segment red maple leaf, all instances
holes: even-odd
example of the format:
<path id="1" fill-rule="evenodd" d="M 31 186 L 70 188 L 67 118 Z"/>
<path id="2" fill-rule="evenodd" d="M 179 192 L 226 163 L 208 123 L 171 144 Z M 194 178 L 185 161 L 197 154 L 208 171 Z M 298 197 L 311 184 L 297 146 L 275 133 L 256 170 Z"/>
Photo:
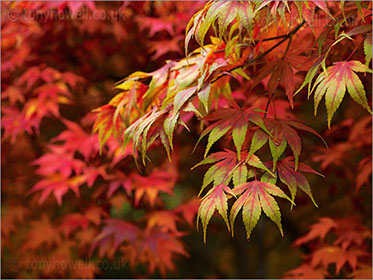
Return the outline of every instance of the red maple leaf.
<path id="1" fill-rule="evenodd" d="M 66 125 L 67 129 L 51 140 L 54 142 L 64 141 L 63 142 L 62 146 L 65 151 L 73 153 L 77 152 L 81 153 L 86 161 L 91 157 L 93 157 L 98 153 L 99 149 L 98 139 L 96 135 L 92 135 L 87 133 L 83 130 L 81 126 L 76 123 L 67 120 L 63 120 L 63 123 Z"/>
<path id="2" fill-rule="evenodd" d="M 30 194 L 38 191 L 42 192 L 38 203 L 43 203 L 50 194 L 53 193 L 57 201 L 58 205 L 62 205 L 62 196 L 70 190 L 70 189 L 74 191 L 75 194 L 78 198 L 79 194 L 79 187 L 84 181 L 84 177 L 80 176 L 73 177 L 68 179 L 63 177 L 58 173 L 53 173 L 48 175 L 45 179 L 41 180 L 33 186 L 31 190 L 27 193 Z"/>
<path id="3" fill-rule="evenodd" d="M 45 154 L 33 162 L 34 165 L 40 165 L 36 172 L 37 174 L 42 175 L 49 175 L 53 173 L 59 173 L 65 179 L 71 176 L 74 170 L 76 175 L 81 174 L 84 166 L 85 166 L 81 160 L 75 159 L 72 153 L 67 153 L 64 147 L 53 145 L 49 145 L 50 153 Z"/>
<path id="4" fill-rule="evenodd" d="M 51 224 L 49 217 L 45 214 L 43 214 L 40 220 L 30 222 L 31 228 L 27 233 L 24 243 L 21 250 L 23 251 L 34 250 L 38 249 L 41 245 L 45 244 L 49 247 L 56 244 L 59 244 L 62 240 L 57 228 Z"/>
<path id="5" fill-rule="evenodd" d="M 182 53 L 180 46 L 180 41 L 183 40 L 183 36 L 177 36 L 170 40 L 165 40 L 155 41 L 151 42 L 150 49 L 151 52 L 154 53 L 151 58 L 155 60 L 168 53 L 173 52 L 180 54 Z"/>
<path id="6" fill-rule="evenodd" d="M 366 252 L 358 249 L 354 249 L 344 250 L 342 248 L 333 246 L 328 246 L 320 248 L 312 253 L 311 264 L 314 267 L 321 265 L 326 268 L 331 264 L 336 264 L 336 274 L 338 274 L 343 266 L 348 262 L 353 270 L 355 270 L 357 266 L 358 262 L 358 258 L 367 255 Z"/>
<path id="7" fill-rule="evenodd" d="M 295 243 L 298 246 L 306 243 L 317 238 L 320 238 L 321 240 L 322 241 L 331 229 L 335 228 L 338 226 L 333 220 L 333 219 L 326 217 L 322 217 L 324 218 L 320 218 L 318 222 L 310 226 L 310 230 L 308 234 L 296 240 Z"/>
<path id="8" fill-rule="evenodd" d="M 73 213 L 71 214 L 65 215 L 63 218 L 63 222 L 60 224 L 59 229 L 66 235 L 64 236 L 69 236 L 73 231 L 79 228 L 85 229 L 88 227 L 89 223 L 88 219 L 83 215 L 79 213 Z"/>
<path id="9" fill-rule="evenodd" d="M 145 217 L 147 221 L 147 225 L 146 230 L 149 232 L 155 228 L 157 228 L 162 231 L 169 232 L 173 233 L 175 236 L 179 236 L 183 234 L 177 229 L 177 222 L 179 222 L 181 218 L 177 216 L 175 212 L 169 211 L 161 210 L 163 211 L 158 211 L 152 212 Z"/>
<path id="10" fill-rule="evenodd" d="M 123 173 L 117 170 L 114 171 L 116 172 L 112 175 L 111 176 L 112 180 L 109 185 L 109 189 L 107 193 L 107 197 L 109 198 L 117 191 L 120 186 L 128 193 L 126 194 L 130 194 L 132 189 L 132 182 L 128 176 L 127 176 Z"/>
<path id="11" fill-rule="evenodd" d="M 134 244 L 140 231 L 138 227 L 132 224 L 119 219 L 113 219 L 111 218 L 104 221 L 105 225 L 103 229 L 100 234 L 95 237 L 92 242 L 92 245 L 90 249 L 90 254 L 92 254 L 95 249 L 98 248 L 98 254 L 101 258 L 106 255 L 110 258 L 112 258 L 120 245 L 125 241 L 131 243 L 129 244 Z"/>
<path id="12" fill-rule="evenodd" d="M 4 133 L 2 136 L 3 139 L 10 137 L 10 142 L 14 143 L 18 134 L 26 132 L 32 134 L 34 129 L 38 130 L 39 124 L 39 120 L 35 118 L 26 119 L 24 112 L 22 112 L 15 108 L 9 107 L 1 108 L 2 117 L 1 120 L 1 125 L 4 129 Z"/>
<path id="13" fill-rule="evenodd" d="M 121 250 L 124 254 L 123 255 L 124 260 L 129 261 L 130 265 L 133 267 L 140 263 L 146 264 L 150 274 L 154 273 L 157 268 L 162 275 L 166 275 L 167 269 L 171 271 L 175 270 L 174 259 L 176 255 L 188 256 L 182 242 L 175 238 L 172 234 L 157 230 L 154 230 L 145 234 L 137 240 L 136 244 L 130 244 L 122 247 Z"/>
<path id="14" fill-rule="evenodd" d="M 140 16 L 138 19 L 140 24 L 140 28 L 143 30 L 148 29 L 149 31 L 149 37 L 153 37 L 156 33 L 164 31 L 168 31 L 169 35 L 174 36 L 175 32 L 173 27 L 173 23 L 166 19 L 159 18 L 155 18 L 143 16 Z"/>
<path id="15" fill-rule="evenodd" d="M 181 213 L 184 218 L 188 223 L 188 224 L 192 226 L 194 224 L 193 222 L 196 215 L 198 211 L 198 209 L 200 205 L 200 200 L 196 198 L 195 198 L 190 201 L 186 203 L 180 205 L 176 208 L 174 210 L 175 213 Z"/>
<path id="16" fill-rule="evenodd" d="M 159 170 L 154 170 L 147 176 L 142 176 L 137 173 L 132 173 L 131 177 L 133 188 L 135 191 L 135 195 L 134 202 L 135 206 L 138 206 L 141 199 L 145 194 L 151 207 L 154 207 L 159 193 L 161 191 L 169 194 L 173 194 L 173 188 L 176 181 L 176 174 L 171 174 L 165 171 Z"/>
<path id="17" fill-rule="evenodd" d="M 267 92 L 271 96 L 280 84 L 285 90 L 290 103 L 293 109 L 294 104 L 293 101 L 293 97 L 295 86 L 295 71 L 291 63 L 290 64 L 286 57 L 285 57 L 278 60 L 271 61 L 264 66 L 255 77 L 253 87 L 254 87 L 265 79 L 268 75 L 272 75 L 271 76 L 266 86 Z"/>

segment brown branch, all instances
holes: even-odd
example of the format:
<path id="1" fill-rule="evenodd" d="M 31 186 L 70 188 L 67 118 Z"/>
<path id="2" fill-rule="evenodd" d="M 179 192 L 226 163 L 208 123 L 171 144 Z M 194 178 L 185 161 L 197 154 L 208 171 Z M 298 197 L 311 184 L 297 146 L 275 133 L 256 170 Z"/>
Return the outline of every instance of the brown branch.
<path id="1" fill-rule="evenodd" d="M 293 38 L 292 37 L 306 22 L 304 19 L 299 25 L 295 27 L 292 31 L 285 35 L 281 35 L 276 37 L 267 38 L 267 41 L 276 39 L 283 38 L 283 39 L 267 50 L 260 55 L 244 64 L 240 65 L 238 65 L 229 70 L 214 78 L 211 82 L 212 83 L 213 83 L 219 79 L 227 74 L 226 72 L 231 72 L 246 65 L 246 66 L 255 62 L 261 59 L 279 46 L 289 39 Z M 224 51 L 226 50 L 222 50 L 220 51 Z"/>

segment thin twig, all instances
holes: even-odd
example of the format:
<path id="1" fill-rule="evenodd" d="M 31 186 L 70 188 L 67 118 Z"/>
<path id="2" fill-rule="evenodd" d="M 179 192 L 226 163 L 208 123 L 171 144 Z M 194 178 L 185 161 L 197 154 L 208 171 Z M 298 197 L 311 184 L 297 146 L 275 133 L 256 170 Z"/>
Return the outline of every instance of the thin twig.
<path id="1" fill-rule="evenodd" d="M 280 35 L 282 36 L 279 38 L 283 38 L 283 39 L 267 50 L 260 55 L 253 59 L 247 62 L 246 65 L 252 64 L 253 63 L 262 58 L 268 54 L 294 35 L 306 22 L 304 19 L 299 25 L 295 27 L 292 31 L 285 35 Z M 226 73 L 222 73 L 222 74 L 214 78 L 211 82 L 212 83 L 224 76 L 228 74 Z M 244 66 L 245 65 L 238 65 L 227 71 L 225 72 L 231 72 L 235 70 Z"/>
<path id="2" fill-rule="evenodd" d="M 272 96 L 273 95 L 269 96 L 266 106 L 265 111 L 264 118 L 266 118 L 269 108 L 270 103 Z"/>

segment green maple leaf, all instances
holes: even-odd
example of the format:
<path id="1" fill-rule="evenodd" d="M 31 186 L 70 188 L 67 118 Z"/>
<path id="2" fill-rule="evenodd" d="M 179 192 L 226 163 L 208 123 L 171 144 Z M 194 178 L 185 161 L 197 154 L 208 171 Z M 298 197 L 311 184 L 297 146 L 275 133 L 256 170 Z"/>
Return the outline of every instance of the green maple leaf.
<path id="1" fill-rule="evenodd" d="M 199 219 L 201 219 L 204 235 L 204 241 L 206 244 L 206 232 L 208 224 L 216 209 L 223 218 L 226 223 L 228 230 L 230 229 L 229 225 L 227 211 L 228 213 L 228 206 L 226 193 L 230 194 L 230 195 L 234 196 L 234 194 L 230 188 L 226 185 L 220 184 L 211 189 L 205 196 L 202 200 L 201 204 L 198 211 L 197 226 Z"/>
<path id="2" fill-rule="evenodd" d="M 233 224 L 240 210 L 242 209 L 242 215 L 245 226 L 248 240 L 249 239 L 252 231 L 256 225 L 260 217 L 262 210 L 268 218 L 269 217 L 277 226 L 283 236 L 283 233 L 281 223 L 281 216 L 279 207 L 273 196 L 277 196 L 288 200 L 293 203 L 291 199 L 277 186 L 268 182 L 263 182 L 256 180 L 246 183 L 234 188 L 233 191 L 236 195 L 240 195 L 233 205 L 230 214 L 230 219 L 233 236 Z"/>
<path id="3" fill-rule="evenodd" d="M 358 61 L 340 61 L 342 62 L 337 62 L 332 66 L 327 68 L 327 71 L 320 74 L 317 79 L 310 94 L 312 94 L 315 88 L 314 97 L 315 104 L 314 109 L 315 116 L 317 113 L 318 105 L 325 94 L 325 98 L 328 118 L 328 127 L 330 127 L 331 120 L 334 114 L 339 107 L 342 101 L 347 89 L 350 95 L 354 100 L 356 102 L 362 106 L 370 113 L 372 112 L 367 100 L 363 84 L 355 72 L 372 73 L 372 71 L 365 65 Z"/>

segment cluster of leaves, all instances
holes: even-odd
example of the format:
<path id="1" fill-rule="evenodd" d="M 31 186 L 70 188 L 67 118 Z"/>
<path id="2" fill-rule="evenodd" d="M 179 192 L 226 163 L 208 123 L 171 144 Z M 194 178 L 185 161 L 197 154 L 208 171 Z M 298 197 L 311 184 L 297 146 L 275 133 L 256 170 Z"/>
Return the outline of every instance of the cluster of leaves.
<path id="1" fill-rule="evenodd" d="M 118 3 L 104 4 L 92 2 L 2 2 L 2 103 L 2 142 L 5 146 L 2 161 L 5 175 L 2 179 L 2 193 L 5 198 L 2 208 L 2 249 L 6 250 L 4 275 L 26 278 L 56 277 L 93 278 L 106 272 L 101 262 L 107 258 L 124 264 L 117 269 L 128 270 L 127 263 L 135 275 L 164 275 L 176 269 L 174 261 L 179 256 L 189 256 L 181 237 L 188 234 L 198 209 L 198 200 L 179 197 L 177 203 L 170 203 L 175 198 L 174 188 L 178 178 L 178 159 L 175 155 L 172 165 L 167 162 L 157 168 L 150 169 L 140 175 L 129 157 L 132 153 L 129 146 L 124 153 L 114 138 L 90 133 L 95 117 L 90 111 L 105 99 L 95 97 L 103 83 L 106 94 L 111 91 L 112 79 L 104 77 L 105 69 L 100 52 L 94 53 L 100 48 L 105 49 L 106 55 L 115 58 L 120 49 L 106 49 L 105 44 L 112 42 L 117 46 L 122 42 L 135 42 L 137 37 L 143 37 L 144 45 L 152 46 L 154 41 L 147 39 L 147 30 L 139 27 L 139 34 L 130 35 L 131 28 L 146 19 L 152 20 L 144 11 L 151 7 L 152 3 Z M 163 19 L 159 12 L 183 10 L 181 6 L 170 3 L 164 6 L 157 6 L 152 14 L 159 23 L 149 25 L 154 29 L 151 36 L 174 28 L 175 22 L 171 23 L 165 14 Z M 126 22 L 121 22 L 115 18 L 91 21 L 95 11 L 102 11 L 109 15 L 113 8 L 126 15 Z M 81 69 L 76 68 L 76 59 L 84 61 L 84 54 L 76 50 L 86 48 L 91 54 L 85 63 L 80 63 Z M 13 22 L 6 19 L 5 14 L 16 12 L 20 19 Z M 82 46 L 73 40 L 68 47 L 64 45 L 72 36 L 79 36 Z M 107 42 L 96 46 L 91 34 Z M 116 63 L 115 73 L 130 66 Z M 171 35 L 184 32 L 179 25 Z M 101 137 L 105 137 L 105 145 L 98 144 Z M 79 13 L 87 13 L 86 17 L 74 17 Z M 66 17 L 52 18 L 62 12 Z M 189 8 L 184 17 L 196 10 Z M 92 71 L 100 64 L 101 71 Z M 45 44 L 50 40 L 54 41 L 49 47 Z M 123 252 L 118 261 L 117 251 Z M 122 48 L 121 52 L 126 58 L 126 52 Z M 86 98 L 93 98 L 88 104 Z M 16 260 L 18 266 L 11 265 Z"/>
<path id="2" fill-rule="evenodd" d="M 295 245 L 300 246 L 307 246 L 311 252 L 305 256 L 305 260 L 302 265 L 288 272 L 287 278 L 292 279 L 313 279 L 338 278 L 371 279 L 372 271 L 372 256 L 371 252 L 368 248 L 372 240 L 372 233 L 370 229 L 362 225 L 358 217 L 350 217 L 342 219 L 332 219 L 328 217 L 323 217 L 316 223 L 311 225 L 309 233 L 295 241 Z"/>
<path id="3" fill-rule="evenodd" d="M 287 272 L 286 278 L 303 279 L 345 278 L 370 279 L 372 275 L 371 251 L 372 231 L 361 222 L 361 217 L 366 217 L 362 208 L 362 189 L 363 185 L 371 186 L 372 167 L 371 162 L 372 130 L 371 126 L 372 122 L 370 116 L 361 118 L 358 122 L 348 118 L 327 132 L 326 137 L 335 144 L 326 149 L 319 147 L 312 159 L 315 162 L 320 162 L 321 166 L 325 173 L 332 174 L 342 174 L 348 188 L 342 192 L 348 192 L 354 203 L 358 207 L 360 217 L 351 215 L 344 218 L 333 219 L 329 217 L 320 218 L 318 222 L 310 226 L 310 230 L 308 234 L 296 240 L 295 245 L 307 248 L 303 254 L 304 261 L 300 266 Z M 346 158 L 350 158 L 350 164 L 346 165 Z M 346 202 L 343 208 L 350 208 Z"/>
<path id="4" fill-rule="evenodd" d="M 318 148 L 317 154 L 313 155 L 312 161 L 320 163 L 322 169 L 329 173 L 332 168 L 334 173 L 338 172 L 342 172 L 351 180 L 351 184 L 354 185 L 357 193 L 365 185 L 369 186 L 372 172 L 372 157 L 369 152 L 372 145 L 372 140 L 371 136 L 372 132 L 372 127 L 371 116 L 361 118 L 358 122 L 354 122 L 353 119 L 347 119 L 328 132 L 328 137 L 337 138 L 343 135 L 345 141 L 335 144 L 328 149 Z M 352 168 L 344 164 L 344 159 L 348 157 L 356 158 L 356 168 Z"/>
<path id="5" fill-rule="evenodd" d="M 217 1 L 209 3 L 190 20 L 186 31 L 185 48 L 187 57 L 178 61 L 170 61 L 161 68 L 151 73 L 136 72 L 130 75 L 116 86 L 123 91 L 112 99 L 108 104 L 99 108 L 95 129 L 99 131 L 101 144 L 105 144 L 106 138 L 113 134 L 125 147 L 131 140 L 135 159 L 138 151 L 145 165 L 147 149 L 159 138 L 169 157 L 173 147 L 174 132 L 178 124 L 189 129 L 186 121 L 193 115 L 199 119 L 202 125 L 208 124 L 197 143 L 208 134 L 208 140 L 202 164 L 218 162 L 206 172 L 201 192 L 212 182 L 212 188 L 202 199 L 199 213 L 204 231 L 216 208 L 230 228 L 227 215 L 227 200 L 232 197 L 240 196 L 233 206 L 230 214 L 232 222 L 242 207 L 248 238 L 262 211 L 281 228 L 279 207 L 270 194 L 288 198 L 276 185 L 277 177 L 289 188 L 293 205 L 297 187 L 301 188 L 314 202 L 308 181 L 299 171 L 317 173 L 306 165 L 298 163 L 301 150 L 301 141 L 296 129 L 308 131 L 322 138 L 318 133 L 295 118 L 287 118 L 274 111 L 272 116 L 268 116 L 270 102 L 276 108 L 274 98 L 281 93 L 280 87 L 285 91 L 290 107 L 294 108 L 295 80 L 297 72 L 308 71 L 304 82 L 297 92 L 309 83 L 309 97 L 313 92 L 315 96 L 315 115 L 321 98 L 325 95 L 329 127 L 333 115 L 338 108 L 347 90 L 355 101 L 371 112 L 362 83 L 355 72 L 372 72 L 367 66 L 356 60 L 340 61 L 327 68 L 333 47 L 345 40 L 353 40 L 352 36 L 368 33 L 369 29 L 360 27 L 348 30 L 344 8 L 337 19 L 332 16 L 325 2 L 316 1 L 291 3 L 266 1 L 262 2 Z M 264 113 L 249 102 L 240 107 L 231 91 L 231 84 L 234 77 L 241 85 L 246 80 L 252 80 L 249 91 L 254 91 L 260 83 L 264 84 L 268 101 Z M 325 22 L 337 22 L 338 28 L 319 31 L 313 30 L 313 42 L 319 46 L 318 50 L 309 49 L 310 55 L 303 50 L 292 49 L 293 44 L 305 38 L 297 34 L 306 23 L 312 31 L 313 27 L 308 14 L 317 10 L 322 10 Z M 211 147 L 224 136 L 230 136 L 238 154 L 229 151 L 208 155 Z M 288 44 L 283 53 L 279 51 L 266 65 L 255 71 L 256 67 L 264 57 L 286 40 Z M 272 171 L 255 155 L 268 142 L 273 161 L 265 163 Z M 284 34 L 270 38 L 263 38 L 260 34 L 264 28 L 284 30 Z M 291 149 L 295 160 L 294 164 L 287 158 L 276 164 L 285 153 L 287 146 Z M 200 47 L 188 54 L 191 38 L 195 38 Z M 212 27 L 215 33 L 210 44 L 205 44 L 207 34 Z M 264 45 L 264 41 L 281 40 L 273 45 Z M 235 189 L 227 187 L 233 176 Z M 331 43 L 327 40 L 331 32 L 336 41 Z M 260 20 L 263 16 L 267 16 L 266 24 L 262 26 Z M 277 12 L 282 17 L 282 22 L 276 21 Z M 263 173 L 259 182 L 256 171 Z M 354 7 L 357 13 L 362 8 L 358 5 Z M 301 67 L 310 62 L 310 67 Z M 246 181 L 254 176 L 254 181 Z M 243 147 L 247 151 L 242 155 Z M 316 82 L 312 81 L 317 74 Z"/>
<path id="6" fill-rule="evenodd" d="M 291 209 L 297 204 L 325 205 L 320 193 L 312 192 L 310 185 L 323 176 L 308 165 L 307 161 L 319 162 L 332 192 L 334 175 L 341 174 L 345 184 L 356 184 L 356 192 L 349 198 L 364 218 L 372 218 L 358 196 L 363 185 L 369 185 L 371 173 L 371 116 L 362 111 L 354 112 L 362 107 L 371 114 L 369 93 L 371 50 L 371 2 L 264 1 L 160 2 L 96 2 L 92 1 L 18 2 L 2 2 L 2 122 L 3 164 L 2 193 L 6 202 L 2 206 L 2 239 L 6 276 L 26 278 L 54 277 L 91 278 L 106 272 L 100 265 L 104 260 L 129 265 L 120 271 L 129 277 L 168 276 L 177 270 L 176 259 L 197 254 L 189 252 L 198 241 L 186 241 L 197 216 L 197 225 L 201 221 L 205 243 L 207 227 L 215 212 L 221 216 L 232 236 L 240 210 L 247 238 L 253 239 L 262 211 L 283 232 L 281 218 L 289 216 L 275 197 L 287 200 Z M 310 244 L 311 252 L 302 266 L 287 275 L 294 277 L 363 277 L 371 268 L 366 240 L 371 240 L 371 232 L 359 221 L 346 217 L 336 220 L 325 218 L 315 225 L 307 236 L 296 241 L 296 245 Z M 308 114 L 307 100 L 314 93 L 314 114 L 325 95 L 326 112 L 320 122 Z M 200 191 L 201 199 L 196 199 L 196 181 L 185 179 L 192 166 L 193 175 L 205 170 Z M 94 12 L 118 15 L 99 20 L 93 18 Z M 210 274 L 193 274 L 188 270 L 187 277 L 203 276 L 220 278 Z M 345 159 L 353 157 L 357 161 L 353 170 Z M 347 110 L 345 104 L 351 101 L 349 116 L 339 117 Z M 67 16 L 53 18 L 51 10 Z M 159 153 L 159 146 L 164 146 L 167 157 Z M 239 239 L 240 228 L 236 225 L 235 241 Z M 331 129 L 322 135 L 325 122 Z M 8 20 L 14 11 L 18 20 Z M 342 102 L 347 90 L 351 97 Z M 125 72 L 129 75 L 115 85 Z M 80 11 L 89 16 L 75 17 Z M 324 199 L 331 199 L 334 193 L 328 193 Z M 236 247 L 241 255 L 243 243 Z M 195 142 L 194 156 L 189 156 Z M 333 115 L 338 125 L 332 126 Z M 17 270 L 11 265 L 17 260 Z M 133 69 L 147 69 L 132 73 Z M 307 196 L 299 195 L 298 188 Z M 336 238 L 325 239 L 328 234 Z M 30 19 L 30 13 L 38 16 Z M 328 146 L 321 135 L 327 138 Z"/>

